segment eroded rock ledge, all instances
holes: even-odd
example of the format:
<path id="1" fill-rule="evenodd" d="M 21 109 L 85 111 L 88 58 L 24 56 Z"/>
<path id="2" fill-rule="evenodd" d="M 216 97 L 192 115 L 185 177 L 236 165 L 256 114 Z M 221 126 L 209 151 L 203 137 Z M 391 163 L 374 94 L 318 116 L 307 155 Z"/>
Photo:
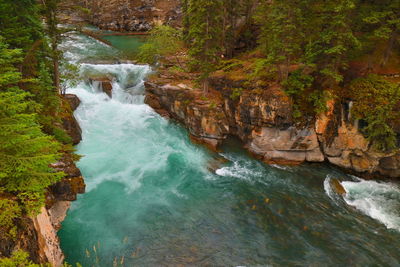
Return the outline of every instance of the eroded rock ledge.
<path id="1" fill-rule="evenodd" d="M 292 117 L 292 102 L 278 86 L 272 86 L 263 90 L 243 90 L 238 97 L 232 97 L 232 88 L 242 88 L 241 82 L 218 79 L 213 79 L 210 99 L 205 99 L 201 91 L 192 88 L 185 84 L 174 85 L 174 78 L 169 79 L 163 74 L 163 79 L 153 78 L 146 83 L 146 97 L 145 102 L 161 115 L 172 118 L 182 123 L 188 128 L 191 135 L 202 142 L 215 149 L 229 136 L 239 137 L 244 143 L 246 148 L 256 156 L 267 163 L 288 164 L 299 164 L 303 162 L 322 162 L 327 161 L 335 165 L 362 176 L 370 178 L 378 176 L 396 178 L 400 177 L 400 152 L 384 153 L 374 151 L 367 140 L 358 130 L 356 121 L 352 121 L 345 112 L 342 103 L 329 103 L 329 111 L 318 118 L 311 125 L 300 127 L 295 124 Z"/>

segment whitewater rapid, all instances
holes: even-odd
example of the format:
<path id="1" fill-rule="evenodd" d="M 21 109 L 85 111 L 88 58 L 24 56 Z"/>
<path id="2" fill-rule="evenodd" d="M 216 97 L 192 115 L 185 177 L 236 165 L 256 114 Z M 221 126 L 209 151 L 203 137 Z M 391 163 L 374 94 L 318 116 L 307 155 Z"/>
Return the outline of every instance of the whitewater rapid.
<path id="1" fill-rule="evenodd" d="M 324 187 L 326 194 L 334 201 L 338 201 L 341 197 L 350 206 L 355 208 L 364 214 L 382 223 L 389 229 L 393 229 L 400 232 L 400 188 L 398 184 L 379 181 L 368 181 L 358 177 L 352 176 L 353 181 L 342 181 L 341 184 L 346 191 L 346 195 L 342 196 L 337 195 L 331 187 L 330 180 L 331 182 L 332 177 L 328 175 L 324 182 Z"/>
<path id="2" fill-rule="evenodd" d="M 59 233 L 63 250 L 69 263 L 79 262 L 85 266 L 239 266 L 269 265 L 274 266 L 347 266 L 351 265 L 362 266 L 371 264 L 395 266 L 400 264 L 398 251 L 400 236 L 398 229 L 398 188 L 395 184 L 367 181 L 353 178 L 332 167 L 319 164 L 286 167 L 275 165 L 269 166 L 248 156 L 235 141 L 222 148 L 223 152 L 217 154 L 191 143 L 186 129 L 161 117 L 143 102 L 144 80 L 153 71 L 148 66 L 131 64 L 88 64 L 104 52 L 109 59 L 116 55 L 115 50 L 87 37 L 75 36 L 65 47 L 70 47 L 70 61 L 82 63 L 80 67 L 81 82 L 67 92 L 77 95 L 82 101 L 75 114 L 83 132 L 83 140 L 77 147 L 77 153 L 83 156 L 78 163 L 87 184 L 87 192 L 74 201 Z M 101 90 L 99 83 L 91 81 L 92 77 L 106 77 L 113 82 L 112 98 Z M 335 195 L 330 186 L 329 177 L 337 177 L 348 192 L 344 197 Z M 215 160 L 221 157 L 225 160 L 217 160 L 218 166 L 211 172 L 207 167 L 217 165 Z"/>

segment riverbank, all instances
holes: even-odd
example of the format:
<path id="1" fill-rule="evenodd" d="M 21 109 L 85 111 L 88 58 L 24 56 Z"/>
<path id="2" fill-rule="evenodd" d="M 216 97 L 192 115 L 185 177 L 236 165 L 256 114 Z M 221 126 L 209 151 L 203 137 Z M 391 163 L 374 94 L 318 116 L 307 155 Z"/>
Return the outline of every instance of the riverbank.
<path id="1" fill-rule="evenodd" d="M 45 206 L 41 208 L 41 213 L 34 217 L 26 216 L 16 219 L 16 235 L 14 238 L 5 236 L 0 237 L 0 256 L 6 257 L 10 257 L 15 250 L 23 250 L 29 253 L 29 257 L 33 262 L 44 264 L 50 263 L 54 267 L 62 266 L 64 259 L 64 255 L 61 249 L 59 240 L 57 233 L 61 226 L 62 221 L 65 219 L 67 212 L 71 205 L 71 202 L 77 200 L 77 195 L 85 193 L 85 183 L 82 175 L 75 163 L 77 159 L 72 150 L 66 150 L 60 151 L 63 155 L 59 161 L 51 165 L 54 170 L 64 172 L 66 176 L 60 181 L 48 188 L 46 195 L 46 201 Z M 72 112 L 79 106 L 80 100 L 74 95 L 67 95 L 62 97 L 63 109 L 61 121 L 64 129 L 70 136 L 74 145 L 77 145 L 81 140 L 81 130 Z"/>
<path id="2" fill-rule="evenodd" d="M 192 112 L 209 113 L 207 120 L 219 121 L 215 99 L 220 98 L 221 104 L 223 99 L 215 89 L 213 97 L 208 97 L 195 87 L 194 77 L 186 73 L 183 80 L 178 71 L 168 80 L 168 75 L 161 70 L 153 74 L 148 66 L 132 64 L 81 64 L 82 81 L 68 92 L 78 95 L 82 102 L 75 115 L 83 130 L 83 140 L 77 148 L 79 154 L 84 156 L 78 163 L 87 184 L 86 193 L 73 203 L 59 233 L 62 249 L 71 265 L 78 262 L 85 266 L 110 266 L 123 262 L 125 266 L 232 265 L 336 265 L 358 265 L 387 262 L 394 264 L 398 262 L 397 246 L 400 226 L 395 199 L 400 192 L 395 184 L 366 181 L 350 176 L 326 164 L 309 163 L 289 166 L 263 163 L 251 157 L 234 142 L 226 144 L 229 134 L 215 153 L 191 142 L 185 128 L 161 117 L 144 102 L 144 82 L 158 80 L 160 86 L 180 87 L 174 94 L 161 96 L 173 99 L 183 105 L 193 105 Z M 97 50 L 109 55 L 114 49 L 81 35 L 66 46 L 72 51 L 80 52 L 69 57 L 82 63 Z M 198 98 L 186 101 L 184 90 L 197 92 Z M 335 191 L 332 185 L 346 189 L 347 195 Z M 287 111 L 283 108 L 277 110 L 279 115 Z M 211 128 L 219 124 L 206 122 Z M 85 47 L 76 51 L 74 47 Z"/>
<path id="3" fill-rule="evenodd" d="M 145 102 L 155 109 L 159 114 L 173 118 L 180 122 L 188 128 L 192 136 L 216 150 L 230 136 L 236 136 L 242 141 L 247 150 L 266 163 L 287 165 L 300 164 L 304 162 L 328 162 L 353 174 L 370 179 L 379 178 L 389 178 L 396 179 L 400 178 L 400 153 L 395 150 L 388 152 L 376 151 L 358 129 L 358 121 L 351 117 L 351 102 L 341 103 L 333 101 L 328 102 L 328 111 L 305 125 L 296 123 L 293 117 L 293 104 L 280 85 L 275 83 L 262 87 L 252 86 L 239 76 L 231 77 L 220 72 L 211 77 L 209 93 L 205 93 L 193 82 L 196 78 L 195 74 L 180 72 L 167 63 L 168 67 L 161 67 L 157 74 L 151 76 L 146 84 L 146 98 Z"/>

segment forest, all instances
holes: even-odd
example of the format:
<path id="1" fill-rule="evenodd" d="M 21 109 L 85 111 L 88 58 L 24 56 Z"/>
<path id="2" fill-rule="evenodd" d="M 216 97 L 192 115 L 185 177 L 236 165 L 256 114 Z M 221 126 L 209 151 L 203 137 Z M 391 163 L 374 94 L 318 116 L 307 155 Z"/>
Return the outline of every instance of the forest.
<path id="1" fill-rule="evenodd" d="M 189 67 L 183 71 L 197 71 L 199 84 L 207 91 L 210 76 L 218 70 L 238 76 L 244 75 L 249 84 L 257 84 L 262 88 L 277 82 L 292 99 L 294 108 L 293 116 L 300 122 L 306 122 L 314 119 L 316 115 L 327 111 L 327 101 L 335 99 L 342 101 L 355 101 L 354 115 L 365 124 L 363 131 L 378 149 L 385 151 L 395 149 L 398 144 L 398 136 L 394 129 L 400 118 L 400 95 L 398 71 L 400 64 L 400 1 L 333 0 L 329 1 L 308 0 L 290 1 L 258 1 L 252 0 L 190 1 L 183 1 L 183 29 L 179 31 L 166 27 L 153 30 L 153 37 L 142 49 L 142 60 L 149 62 L 158 54 L 170 55 L 187 48 Z"/>
<path id="2" fill-rule="evenodd" d="M 0 158 L 0 234 L 4 239 L 17 237 L 16 219 L 26 216 L 32 216 L 38 214 L 45 201 L 47 188 L 64 177 L 64 173 L 56 171 L 49 166 L 58 161 L 64 151 L 72 151 L 72 144 L 71 139 L 62 127 L 60 118 L 63 111 L 61 81 L 59 67 L 62 62 L 60 53 L 57 47 L 59 40 L 60 33 L 57 27 L 55 15 L 58 1 L 44 1 L 40 4 L 33 0 L 14 1 L 10 0 L 0 0 Z M 8 259 L 0 260 L 0 266 L 29 266 L 24 252 L 16 252 L 15 263 Z M 47 23 L 43 24 L 43 17 Z"/>

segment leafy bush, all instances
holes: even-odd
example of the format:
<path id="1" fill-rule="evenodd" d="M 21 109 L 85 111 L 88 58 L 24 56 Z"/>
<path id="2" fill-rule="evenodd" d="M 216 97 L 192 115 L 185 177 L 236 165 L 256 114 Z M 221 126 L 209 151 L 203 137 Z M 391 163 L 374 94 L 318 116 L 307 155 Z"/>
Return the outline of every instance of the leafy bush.
<path id="1" fill-rule="evenodd" d="M 367 124 L 363 131 L 376 148 L 380 150 L 390 150 L 396 148 L 396 134 L 390 124 L 393 121 L 400 120 L 400 115 L 396 108 L 400 101 L 400 85 L 390 82 L 379 76 L 370 74 L 366 77 L 357 79 L 352 82 L 349 88 L 349 96 L 354 99 L 355 104 L 354 105 L 353 112 L 356 118 L 364 120 Z"/>
<path id="2" fill-rule="evenodd" d="M 300 69 L 293 72 L 289 75 L 288 79 L 283 82 L 286 94 L 293 98 L 293 117 L 298 119 L 305 115 L 313 115 L 321 113 L 326 111 L 326 103 L 330 96 L 327 91 L 319 90 L 313 88 L 313 84 L 314 80 L 313 76 L 304 73 L 302 69 Z"/>
<path id="3" fill-rule="evenodd" d="M 14 251 L 11 258 L 4 258 L 0 259 L 0 266 L 5 267 L 41 267 L 41 265 L 35 264 L 33 263 L 28 259 L 29 255 L 27 252 L 20 250 L 16 251 Z"/>
<path id="4" fill-rule="evenodd" d="M 14 219 L 20 217 L 22 213 L 21 209 L 16 201 L 9 199 L 0 199 L 0 230 L 1 236 L 9 237 L 14 238 L 16 237 L 17 231 L 16 227 L 14 224 Z"/>

